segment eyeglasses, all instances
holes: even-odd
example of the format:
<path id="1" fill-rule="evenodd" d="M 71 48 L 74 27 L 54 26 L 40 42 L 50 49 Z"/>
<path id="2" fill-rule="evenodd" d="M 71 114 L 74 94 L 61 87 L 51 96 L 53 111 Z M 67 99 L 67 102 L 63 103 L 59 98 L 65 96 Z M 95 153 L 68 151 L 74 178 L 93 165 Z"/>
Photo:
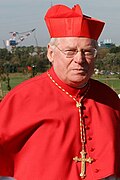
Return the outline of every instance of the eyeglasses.
<path id="1" fill-rule="evenodd" d="M 79 52 L 86 58 L 95 58 L 97 55 L 97 50 L 94 48 L 87 49 L 77 50 L 78 49 L 72 50 L 62 50 L 57 46 L 56 45 L 54 46 L 58 48 L 57 49 L 63 53 L 66 57 L 67 58 L 74 58 L 77 54 Z"/>

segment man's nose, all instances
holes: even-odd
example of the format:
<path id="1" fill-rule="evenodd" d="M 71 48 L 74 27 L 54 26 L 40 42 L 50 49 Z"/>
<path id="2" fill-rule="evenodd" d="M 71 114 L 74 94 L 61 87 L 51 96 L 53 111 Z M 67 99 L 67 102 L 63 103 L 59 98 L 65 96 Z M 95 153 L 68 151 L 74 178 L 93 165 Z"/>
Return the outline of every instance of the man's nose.
<path id="1" fill-rule="evenodd" d="M 85 58 L 84 54 L 80 51 L 78 51 L 74 58 L 74 61 L 77 63 L 81 63 L 85 62 Z"/>

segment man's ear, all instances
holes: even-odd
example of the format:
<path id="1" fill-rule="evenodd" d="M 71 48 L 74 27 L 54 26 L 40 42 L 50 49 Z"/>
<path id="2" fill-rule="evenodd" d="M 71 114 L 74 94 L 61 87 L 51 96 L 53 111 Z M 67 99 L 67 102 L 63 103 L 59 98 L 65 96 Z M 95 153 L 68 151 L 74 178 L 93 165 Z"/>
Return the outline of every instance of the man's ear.
<path id="1" fill-rule="evenodd" d="M 54 54 L 53 49 L 50 44 L 48 44 L 47 49 L 47 57 L 50 62 L 53 63 Z"/>

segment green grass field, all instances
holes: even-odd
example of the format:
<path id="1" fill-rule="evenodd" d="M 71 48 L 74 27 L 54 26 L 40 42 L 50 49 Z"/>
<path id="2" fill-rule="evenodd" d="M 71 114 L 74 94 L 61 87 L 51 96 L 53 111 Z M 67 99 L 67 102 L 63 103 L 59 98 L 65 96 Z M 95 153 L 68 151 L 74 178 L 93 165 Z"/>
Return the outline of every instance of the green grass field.
<path id="1" fill-rule="evenodd" d="M 98 80 L 106 84 L 111 87 L 111 88 L 119 94 L 120 94 L 120 79 L 118 77 L 112 76 L 105 76 L 101 75 L 97 76 L 94 75 L 93 78 Z M 18 73 L 12 74 L 14 73 L 10 74 L 9 73 L 10 80 L 10 84 L 9 82 L 11 89 L 15 87 L 15 86 L 28 79 L 31 77 L 31 74 L 26 74 Z M 0 98 L 2 98 L 1 96 L 4 96 L 8 91 L 8 83 L 7 78 L 5 81 L 1 81 L 2 93 L 3 91 L 2 95 L 0 95 Z"/>

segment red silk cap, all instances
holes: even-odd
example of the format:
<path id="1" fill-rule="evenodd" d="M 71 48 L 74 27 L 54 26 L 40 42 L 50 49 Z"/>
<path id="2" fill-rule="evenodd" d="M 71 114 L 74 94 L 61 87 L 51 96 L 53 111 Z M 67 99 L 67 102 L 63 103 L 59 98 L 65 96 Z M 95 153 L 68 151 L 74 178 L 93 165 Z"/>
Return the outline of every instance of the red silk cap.
<path id="1" fill-rule="evenodd" d="M 47 25 L 49 33 L 51 38 L 68 37 L 85 37 L 97 40 L 99 37 L 101 33 L 105 23 L 99 20 L 95 19 L 91 17 L 86 16 L 82 14 L 82 11 L 79 5 L 76 5 L 71 9 L 68 7 L 64 5 L 55 5 L 48 9 L 48 10 L 45 16 L 46 25 Z"/>

